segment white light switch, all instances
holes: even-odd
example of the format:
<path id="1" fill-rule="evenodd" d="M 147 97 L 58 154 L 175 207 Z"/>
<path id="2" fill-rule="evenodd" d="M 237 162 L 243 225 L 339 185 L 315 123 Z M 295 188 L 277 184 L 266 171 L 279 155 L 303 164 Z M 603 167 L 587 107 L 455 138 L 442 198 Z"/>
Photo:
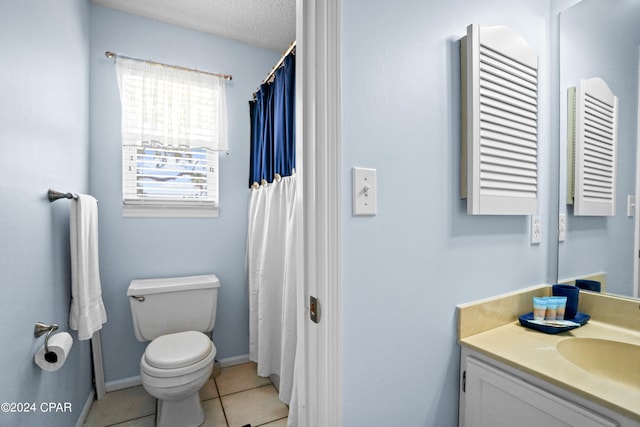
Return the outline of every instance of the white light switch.
<path id="1" fill-rule="evenodd" d="M 375 169 L 353 167 L 353 215 L 361 216 L 372 215 L 376 215 L 377 211 L 377 194 L 376 173 Z"/>

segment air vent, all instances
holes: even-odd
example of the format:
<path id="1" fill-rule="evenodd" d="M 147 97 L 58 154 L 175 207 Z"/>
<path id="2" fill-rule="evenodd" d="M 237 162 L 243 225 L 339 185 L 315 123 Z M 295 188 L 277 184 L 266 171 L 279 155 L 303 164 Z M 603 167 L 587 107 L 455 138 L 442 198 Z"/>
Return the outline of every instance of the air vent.
<path id="1" fill-rule="evenodd" d="M 502 26 L 488 27 L 469 25 L 466 36 L 461 41 L 462 115 L 461 197 L 467 199 L 467 214 L 529 215 L 537 213 L 538 185 L 538 57 L 520 36 L 507 27 Z"/>
<path id="2" fill-rule="evenodd" d="M 575 103 L 569 101 L 569 162 L 573 161 L 573 165 L 567 169 L 573 172 L 569 178 L 573 184 L 570 188 L 573 192 L 574 216 L 615 216 L 615 199 L 618 99 L 609 88 L 605 81 L 600 78 L 592 78 L 585 80 L 581 80 L 578 88 L 569 88 L 570 99 L 575 92 Z"/>

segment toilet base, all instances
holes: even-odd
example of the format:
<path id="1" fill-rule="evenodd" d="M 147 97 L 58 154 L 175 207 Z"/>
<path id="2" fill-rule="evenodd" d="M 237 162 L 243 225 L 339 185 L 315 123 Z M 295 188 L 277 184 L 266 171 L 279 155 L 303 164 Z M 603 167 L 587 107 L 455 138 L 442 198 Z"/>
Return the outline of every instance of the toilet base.
<path id="1" fill-rule="evenodd" d="M 157 399 L 156 414 L 156 427 L 173 427 L 177 426 L 186 427 L 197 427 L 204 423 L 205 419 L 205 413 L 200 400 L 199 393 L 197 392 L 184 399 L 177 401 L 163 400 Z"/>

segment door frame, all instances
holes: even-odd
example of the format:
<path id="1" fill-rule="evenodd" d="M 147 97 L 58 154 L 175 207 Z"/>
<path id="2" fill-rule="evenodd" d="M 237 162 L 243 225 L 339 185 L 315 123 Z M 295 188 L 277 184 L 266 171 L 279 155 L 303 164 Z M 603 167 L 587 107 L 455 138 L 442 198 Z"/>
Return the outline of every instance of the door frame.
<path id="1" fill-rule="evenodd" d="M 297 145 L 298 182 L 301 190 L 297 208 L 302 212 L 298 235 L 303 249 L 302 269 L 299 274 L 299 283 L 304 283 L 304 292 L 299 292 L 298 303 L 305 310 L 298 310 L 298 335 L 301 353 L 297 378 L 299 393 L 298 409 L 302 427 L 340 427 L 342 423 L 342 358 L 341 219 L 342 169 L 341 154 L 341 0 L 296 0 L 296 59 Z M 309 317 L 309 296 L 317 297 L 321 307 L 319 324 L 313 323 Z"/>
<path id="2" fill-rule="evenodd" d="M 634 276 L 633 297 L 640 297 L 640 85 L 638 86 L 637 99 L 636 142 L 636 175 L 635 188 L 634 231 L 634 251 L 633 255 L 634 265 Z M 638 81 L 640 81 L 640 58 L 637 65 L 637 71 Z M 637 49 L 640 55 L 640 45 Z"/>

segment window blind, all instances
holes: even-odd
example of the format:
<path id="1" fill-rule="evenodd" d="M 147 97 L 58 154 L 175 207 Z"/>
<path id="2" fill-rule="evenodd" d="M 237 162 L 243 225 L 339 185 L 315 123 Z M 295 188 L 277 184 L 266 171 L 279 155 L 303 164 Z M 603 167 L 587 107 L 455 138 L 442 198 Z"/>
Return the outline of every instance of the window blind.
<path id="1" fill-rule="evenodd" d="M 143 145 L 143 147 L 137 147 L 127 146 L 123 148 L 124 163 L 123 186 L 125 204 L 152 204 L 161 205 L 174 204 L 207 207 L 217 207 L 218 195 L 218 181 L 217 176 L 218 154 L 205 149 L 167 149 L 161 146 Z"/>

